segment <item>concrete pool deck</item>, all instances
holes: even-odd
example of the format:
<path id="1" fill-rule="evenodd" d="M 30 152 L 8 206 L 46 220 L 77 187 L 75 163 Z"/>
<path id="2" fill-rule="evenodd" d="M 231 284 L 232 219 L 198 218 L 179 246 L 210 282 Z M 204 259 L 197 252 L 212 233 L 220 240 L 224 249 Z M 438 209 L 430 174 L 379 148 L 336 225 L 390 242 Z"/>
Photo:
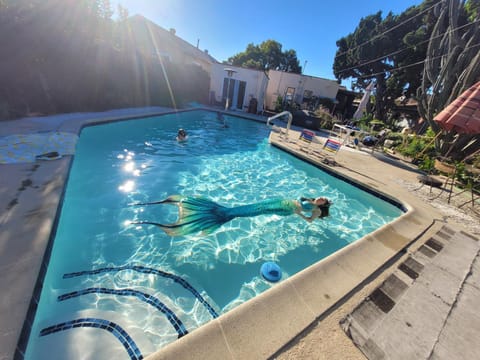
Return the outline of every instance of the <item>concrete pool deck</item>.
<path id="1" fill-rule="evenodd" d="M 343 149 L 334 157 L 338 165 L 329 169 L 401 203 L 409 210 L 400 218 L 309 268 L 295 275 L 252 300 L 221 316 L 148 357 L 150 359 L 202 359 L 320 358 L 365 358 L 341 329 L 336 319 L 330 327 L 321 328 L 338 314 L 347 315 L 394 270 L 396 264 L 417 250 L 426 241 L 441 230 L 445 224 L 441 213 L 399 183 L 398 179 L 416 183 L 418 174 L 413 166 L 363 152 Z M 0 193 L 3 209 L 0 219 L 0 261 L 2 296 L 0 307 L 0 321 L 2 328 L 0 339 L 0 360 L 13 358 L 30 303 L 38 275 L 42 270 L 42 262 L 63 190 L 72 157 L 67 156 L 57 160 L 22 164 L 0 164 Z M 77 117 L 30 119 L 2 122 L 0 136 L 45 131 L 61 131 L 78 133 L 85 123 L 161 113 L 163 109 L 148 109 L 123 113 L 88 114 Z M 272 132 L 271 143 L 300 157 L 324 166 L 319 157 L 301 150 L 297 142 L 287 140 Z M 319 333 L 330 338 L 315 340 L 329 345 L 323 354 L 302 352 L 302 342 Z M 298 138 L 298 133 L 292 130 L 291 139 Z M 455 223 L 452 228 L 459 229 Z M 335 354 L 336 349 L 343 352 Z"/>

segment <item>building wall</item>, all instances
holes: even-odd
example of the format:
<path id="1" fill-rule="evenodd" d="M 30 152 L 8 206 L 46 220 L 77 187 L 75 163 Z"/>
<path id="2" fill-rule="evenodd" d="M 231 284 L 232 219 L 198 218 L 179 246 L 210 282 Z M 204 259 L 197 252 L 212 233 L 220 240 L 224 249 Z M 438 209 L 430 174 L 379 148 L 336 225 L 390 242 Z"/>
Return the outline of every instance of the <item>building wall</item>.
<path id="1" fill-rule="evenodd" d="M 269 80 L 266 92 L 266 97 L 265 101 L 267 109 L 274 110 L 278 96 L 280 96 L 284 99 L 288 87 L 294 88 L 293 101 L 298 104 L 302 104 L 305 91 L 311 91 L 312 96 L 315 96 L 319 98 L 327 98 L 335 100 L 340 85 L 335 81 L 306 75 L 282 72 L 283 71 L 269 70 Z"/>
<path id="2" fill-rule="evenodd" d="M 166 30 L 140 15 L 136 15 L 129 18 L 125 24 L 127 33 L 130 35 L 125 38 L 134 43 L 133 47 L 141 52 L 146 56 L 166 62 L 189 65 L 194 64 L 199 66 L 209 73 L 212 62 L 213 63 L 217 61 L 206 52 L 199 49 L 177 36 L 174 29 Z"/>
<path id="3" fill-rule="evenodd" d="M 226 83 L 224 79 L 228 77 L 225 68 L 230 68 L 234 70 L 231 80 L 238 87 L 241 81 L 245 88 L 228 97 L 232 100 L 240 91 L 245 93 L 240 105 L 235 101 L 231 101 L 231 109 L 236 110 L 247 111 L 252 97 L 257 100 L 257 113 L 266 110 L 274 110 L 278 96 L 285 97 L 286 88 L 296 89 L 293 95 L 293 102 L 302 105 L 305 91 L 309 91 L 311 95 L 320 98 L 327 98 L 335 100 L 340 85 L 336 81 L 316 77 L 273 70 L 268 71 L 268 76 L 262 71 L 242 68 L 219 63 L 205 51 L 200 50 L 177 36 L 174 30 L 167 31 L 142 16 L 136 15 L 128 19 L 126 31 L 130 36 L 125 37 L 131 41 L 132 48 L 140 50 L 147 56 L 164 61 L 169 61 L 179 64 L 195 64 L 201 67 L 210 74 L 210 103 L 225 106 L 226 97 L 223 92 Z"/>
<path id="4" fill-rule="evenodd" d="M 335 81 L 316 77 L 273 70 L 268 71 L 268 76 L 262 71 L 242 68 L 219 63 L 205 51 L 200 50 L 177 36 L 174 30 L 167 31 L 142 16 L 137 15 L 129 18 L 126 31 L 131 35 L 126 38 L 133 42 L 133 48 L 138 49 L 147 56 L 164 61 L 169 61 L 179 64 L 195 64 L 201 67 L 210 74 L 210 103 L 225 106 L 226 97 L 224 94 L 225 80 L 228 76 L 224 68 L 230 68 L 234 70 L 231 80 L 236 87 L 233 94 L 229 95 L 232 110 L 248 111 L 251 98 L 257 99 L 256 113 L 266 110 L 274 110 L 278 96 L 284 97 L 287 88 L 295 89 L 293 96 L 293 102 L 302 105 L 305 91 L 309 91 L 311 95 L 320 98 L 327 98 L 335 100 L 340 85 Z M 239 97 L 239 93 L 244 93 L 243 99 Z"/>
<path id="5" fill-rule="evenodd" d="M 225 106 L 225 98 L 223 95 L 224 79 L 228 77 L 226 68 L 234 70 L 231 81 L 237 80 L 246 82 L 244 99 L 240 109 L 234 101 L 231 109 L 247 111 L 251 99 L 253 98 L 257 99 L 257 106 L 256 113 L 261 112 L 263 109 L 264 96 L 268 80 L 264 72 L 260 71 L 216 63 L 211 65 L 210 80 L 210 92 L 211 90 L 210 103 Z"/>

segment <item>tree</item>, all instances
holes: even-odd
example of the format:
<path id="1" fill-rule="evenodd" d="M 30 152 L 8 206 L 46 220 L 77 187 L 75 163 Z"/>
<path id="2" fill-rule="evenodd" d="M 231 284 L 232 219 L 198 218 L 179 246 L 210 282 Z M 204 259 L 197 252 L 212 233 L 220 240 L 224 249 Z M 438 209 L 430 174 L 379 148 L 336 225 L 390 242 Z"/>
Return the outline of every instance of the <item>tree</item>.
<path id="1" fill-rule="evenodd" d="M 125 8 L 120 4 L 117 5 L 117 10 L 119 21 L 122 22 L 128 19 L 129 15 L 128 9 Z"/>
<path id="2" fill-rule="evenodd" d="M 132 106 L 174 106 L 182 102 L 193 101 L 206 102 L 208 95 L 209 78 L 207 73 L 198 66 L 173 63 L 163 67 L 158 58 L 151 57 L 155 44 L 140 48 L 132 36 L 131 24 L 125 18 L 128 12 L 119 10 L 119 22 L 113 22 L 110 0 L 0 0 L 0 113 L 0 119 L 21 117 L 33 112 L 47 114 L 64 112 L 93 111 Z"/>
<path id="3" fill-rule="evenodd" d="M 390 13 L 383 20 L 380 12 L 361 19 L 355 31 L 337 41 L 338 48 L 333 67 L 335 76 L 340 80 L 354 77 L 357 81 L 354 87 L 364 89 L 371 81 L 375 82 L 376 87 L 375 102 L 375 117 L 383 121 L 387 121 L 387 115 L 395 105 L 394 100 L 402 95 L 409 97 L 413 95 L 420 83 L 421 74 L 423 67 L 422 62 L 425 56 L 428 40 L 432 27 L 430 18 L 433 11 L 431 9 L 436 0 L 426 0 L 421 5 L 410 7 L 398 16 Z"/>
<path id="4" fill-rule="evenodd" d="M 228 62 L 236 66 L 241 66 L 259 70 L 265 70 L 272 69 L 295 73 L 301 73 L 302 69 L 296 55 L 296 51 L 291 49 L 284 52 L 282 52 L 282 45 L 276 41 L 272 40 L 266 40 L 259 45 L 255 45 L 252 43 L 248 44 L 246 50 L 233 56 L 228 59 Z"/>
<path id="5" fill-rule="evenodd" d="M 435 18 L 432 11 L 428 10 L 437 0 L 430 0 L 423 3 L 418 6 L 411 7 L 396 17 L 395 23 L 389 24 L 389 28 L 393 28 L 391 35 L 393 39 L 397 39 L 398 49 L 391 54 L 392 61 L 394 65 L 394 69 L 389 75 L 387 82 L 387 92 L 389 97 L 394 99 L 403 94 L 406 98 L 415 97 L 417 88 L 420 86 L 424 60 L 428 45 L 428 41 L 435 22 Z"/>
<path id="6" fill-rule="evenodd" d="M 460 0 L 443 0 L 436 9 L 436 21 L 434 29 L 431 35 L 425 60 L 421 86 L 418 89 L 417 94 L 420 114 L 437 133 L 441 130 L 434 120 L 435 115 L 454 100 L 464 91 L 480 79 L 480 14 L 478 10 L 480 6 L 480 1 L 472 0 L 465 3 Z M 472 135 L 457 135 L 449 131 L 442 139 L 438 138 L 436 144 L 436 148 L 440 154 L 452 153 L 459 158 L 464 155 L 464 146 L 472 140 Z"/>
<path id="7" fill-rule="evenodd" d="M 375 115 L 377 119 L 384 120 L 385 118 L 384 96 L 386 87 L 386 72 L 393 67 L 390 61 L 384 55 L 390 53 L 394 46 L 391 40 L 387 35 L 383 35 L 382 31 L 385 26 L 382 17 L 381 11 L 361 19 L 359 24 L 354 32 L 337 41 L 338 48 L 334 62 L 333 68 L 335 76 L 340 80 L 352 77 L 357 79 L 357 87 L 364 88 L 373 80 L 375 80 L 376 86 L 376 100 Z M 388 17 L 394 16 L 389 13 Z"/>

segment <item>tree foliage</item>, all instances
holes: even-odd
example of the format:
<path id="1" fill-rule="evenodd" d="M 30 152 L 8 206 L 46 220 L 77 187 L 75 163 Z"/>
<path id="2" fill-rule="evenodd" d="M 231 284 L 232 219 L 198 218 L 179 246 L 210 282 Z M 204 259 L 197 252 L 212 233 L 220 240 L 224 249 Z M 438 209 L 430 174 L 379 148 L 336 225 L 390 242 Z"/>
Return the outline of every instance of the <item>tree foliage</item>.
<path id="1" fill-rule="evenodd" d="M 296 51 L 291 49 L 290 50 L 282 51 L 282 45 L 276 41 L 272 40 L 266 40 L 259 45 L 255 45 L 252 43 L 248 44 L 246 50 L 231 57 L 227 61 L 233 65 L 260 70 L 265 70 L 272 69 L 295 73 L 301 73 L 302 69 L 297 58 Z"/>
<path id="2" fill-rule="evenodd" d="M 355 78 L 357 87 L 364 88 L 372 79 L 376 85 L 376 118 L 386 120 L 386 114 L 394 107 L 393 100 L 401 95 L 408 97 L 417 97 L 419 114 L 436 133 L 441 130 L 434 120 L 435 115 L 443 109 L 464 91 L 480 79 L 480 0 L 425 0 L 422 4 L 409 8 L 397 16 L 389 14 L 383 19 L 380 12 L 362 19 L 354 32 L 337 41 L 338 48 L 334 64 L 334 73 L 338 79 Z M 441 154 L 451 153 L 460 158 L 465 155 L 465 145 L 470 144 L 473 137 L 477 136 L 450 133 L 442 137 L 437 138 L 436 149 Z M 469 151 L 474 151 L 479 146 L 477 138 L 477 145 L 471 146 Z"/>
<path id="3" fill-rule="evenodd" d="M 421 63 L 425 57 L 428 40 L 433 27 L 431 17 L 434 9 L 427 11 L 436 0 L 426 0 L 421 5 L 410 7 L 398 16 L 390 13 L 383 19 L 381 12 L 362 18 L 354 32 L 337 41 L 337 51 L 333 67 L 335 76 L 340 80 L 350 78 L 356 79 L 354 87 L 364 89 L 372 80 L 376 84 L 376 96 L 375 117 L 383 121 L 387 120 L 387 114 L 394 105 L 394 99 L 402 95 L 409 96 L 413 95 L 420 84 L 421 74 L 423 67 Z"/>
<path id="4" fill-rule="evenodd" d="M 197 66 L 165 62 L 161 63 L 158 57 L 151 57 L 152 52 L 142 51 L 132 36 L 132 28 L 127 20 L 128 12 L 120 6 L 118 20 L 112 20 L 113 11 L 109 0 L 0 0 L 0 115 L 0 119 L 24 116 L 29 113 L 49 114 L 62 112 L 95 111 L 124 107 L 157 105 L 162 106 L 174 106 L 186 101 L 204 101 L 208 98 L 209 78 L 207 73 Z"/>
<path id="5" fill-rule="evenodd" d="M 480 1 L 476 0 L 464 2 L 459 0 L 443 0 L 436 9 L 436 21 L 430 39 L 425 60 L 421 85 L 416 93 L 419 100 L 419 111 L 421 115 L 437 133 L 442 130 L 434 120 L 435 115 L 453 101 L 463 92 L 480 79 L 480 18 L 478 10 L 480 6 Z M 471 141 L 474 136 L 467 134 L 457 134 L 450 132 L 443 137 L 438 139 L 436 145 L 438 151 L 442 154 L 450 153 L 460 158 L 465 154 L 465 146 Z M 470 151 L 476 149 L 471 146 Z M 477 141 L 477 148 L 480 146 Z"/>
<path id="6" fill-rule="evenodd" d="M 381 119 L 385 119 L 384 108 L 384 96 L 386 84 L 385 83 L 386 79 L 385 72 L 389 70 L 392 66 L 388 58 L 381 58 L 385 52 L 389 53 L 393 46 L 392 42 L 388 36 L 382 36 L 382 30 L 383 24 L 382 17 L 382 13 L 380 12 L 361 19 L 359 25 L 354 32 L 346 37 L 341 39 L 337 43 L 338 49 L 334 63 L 334 74 L 339 79 L 344 79 L 349 77 L 353 77 L 357 78 L 358 86 L 365 88 L 372 79 L 376 79 L 376 118 Z"/>

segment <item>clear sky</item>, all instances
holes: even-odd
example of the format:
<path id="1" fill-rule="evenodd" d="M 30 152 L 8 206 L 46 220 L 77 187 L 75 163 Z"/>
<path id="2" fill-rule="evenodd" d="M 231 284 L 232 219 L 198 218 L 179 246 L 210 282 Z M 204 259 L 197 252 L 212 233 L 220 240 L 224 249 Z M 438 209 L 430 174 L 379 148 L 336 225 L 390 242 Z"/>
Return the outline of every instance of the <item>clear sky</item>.
<path id="1" fill-rule="evenodd" d="M 158 25 L 166 29 L 174 28 L 178 36 L 195 46 L 199 43 L 199 48 L 203 50 L 207 49 L 214 58 L 221 62 L 238 53 L 244 51 L 249 43 L 257 45 L 266 40 L 271 39 L 281 43 L 283 51 L 291 49 L 295 50 L 300 64 L 304 69 L 304 74 L 335 80 L 332 69 L 336 50 L 336 41 L 354 31 L 361 18 L 381 11 L 384 18 L 390 11 L 398 15 L 410 6 L 422 4 L 422 0 L 297 0 L 290 1 L 280 0 L 245 0 L 241 1 L 225 0 L 110 0 L 115 10 L 118 3 L 129 10 L 130 15 L 141 14 Z M 350 83 L 341 83 L 350 88 Z"/>

